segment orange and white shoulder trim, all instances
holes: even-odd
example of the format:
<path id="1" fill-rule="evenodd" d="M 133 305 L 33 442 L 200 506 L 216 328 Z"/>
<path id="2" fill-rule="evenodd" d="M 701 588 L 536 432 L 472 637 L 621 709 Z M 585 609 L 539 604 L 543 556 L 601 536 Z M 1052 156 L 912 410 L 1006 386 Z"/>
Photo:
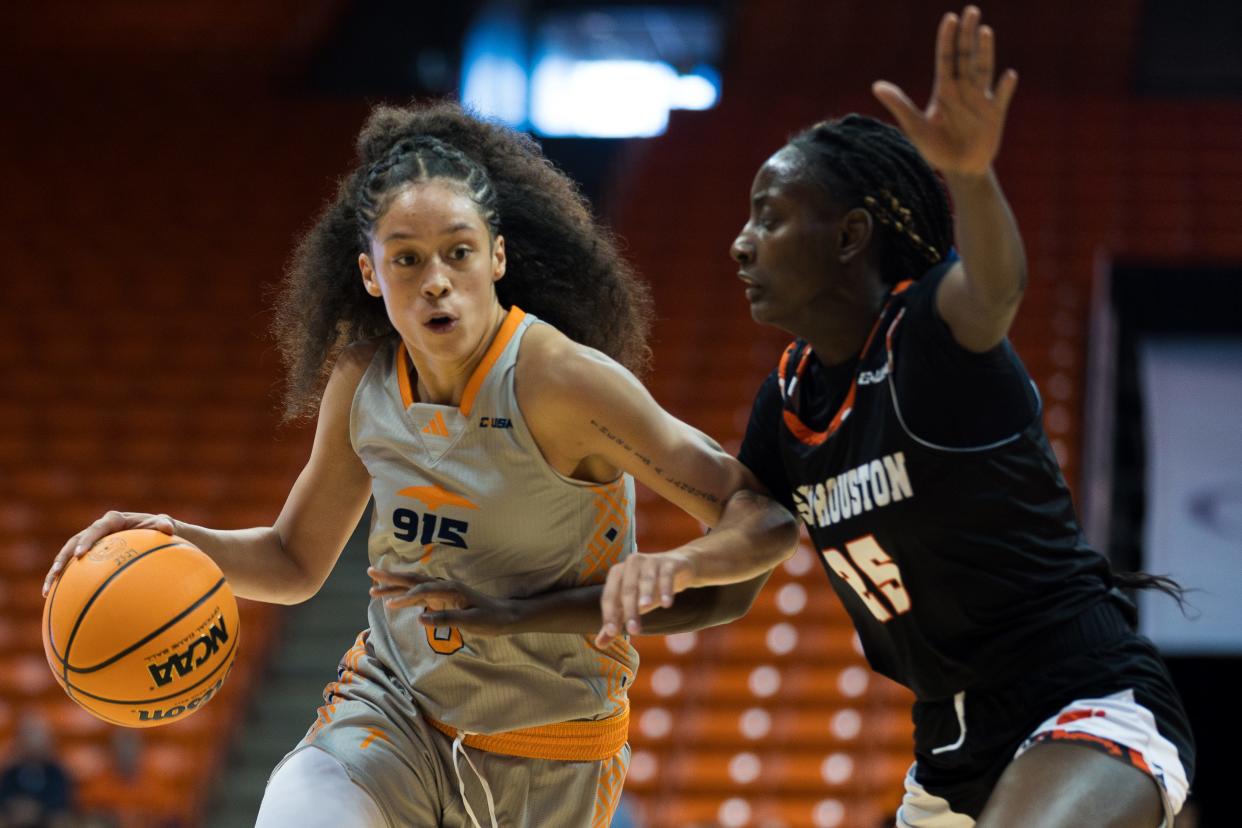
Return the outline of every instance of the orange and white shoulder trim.
<path id="1" fill-rule="evenodd" d="M 517 331 L 527 314 L 516 305 L 511 307 L 481 361 L 476 367 L 467 383 L 459 406 L 462 416 L 470 416 L 474 402 L 485 379 Z M 410 358 L 404 343 L 399 341 L 396 351 L 396 372 L 403 405 L 407 408 L 416 402 L 410 379 Z"/>

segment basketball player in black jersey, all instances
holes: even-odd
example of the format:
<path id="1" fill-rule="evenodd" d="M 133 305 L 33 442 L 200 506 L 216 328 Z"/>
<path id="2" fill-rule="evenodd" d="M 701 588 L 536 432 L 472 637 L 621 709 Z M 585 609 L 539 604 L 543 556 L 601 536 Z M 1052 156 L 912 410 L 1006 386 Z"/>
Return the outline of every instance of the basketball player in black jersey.
<path id="1" fill-rule="evenodd" d="M 1067 826 L 1154 828 L 1181 808 L 1193 770 L 1193 743 L 1180 702 L 1153 645 L 1133 632 L 1134 608 L 1116 586 L 1176 587 L 1152 576 L 1115 574 L 1082 535 L 1065 482 L 1043 431 L 1039 396 L 1006 336 L 1023 294 L 1027 271 L 1021 237 L 992 169 L 1017 76 L 1010 70 L 993 83 L 994 36 L 973 6 L 946 16 L 939 27 L 934 88 L 922 112 L 894 85 L 878 81 L 873 90 L 907 135 L 877 121 L 853 115 L 813 125 L 768 159 L 754 179 L 749 219 L 731 247 L 754 319 L 797 336 L 758 393 L 740 456 L 777 499 L 799 515 L 857 629 L 872 667 L 915 691 L 915 760 L 908 777 L 898 828 L 1063 828 Z M 615 630 L 678 589 L 677 561 L 639 554 L 612 571 L 603 598 L 604 628 Z M 957 212 L 955 225 L 933 166 L 942 173 Z"/>

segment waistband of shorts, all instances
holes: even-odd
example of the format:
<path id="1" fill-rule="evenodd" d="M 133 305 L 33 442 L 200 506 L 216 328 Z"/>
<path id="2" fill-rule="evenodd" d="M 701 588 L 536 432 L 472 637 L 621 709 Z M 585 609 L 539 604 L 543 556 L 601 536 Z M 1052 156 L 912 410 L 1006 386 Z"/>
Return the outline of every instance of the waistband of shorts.
<path id="1" fill-rule="evenodd" d="M 620 713 L 606 719 L 564 722 L 491 734 L 467 734 L 462 741 L 467 746 L 494 753 L 524 758 L 564 761 L 600 761 L 611 758 L 623 749 L 628 739 L 630 709 L 628 701 Z M 451 738 L 456 738 L 459 730 L 427 716 L 427 721 L 435 728 Z"/>
<path id="2" fill-rule="evenodd" d="M 1134 629 L 1122 609 L 1110 598 L 1105 598 L 1072 618 L 1040 631 L 1025 643 L 1018 645 L 1013 649 L 1021 655 L 1021 668 L 980 685 L 981 688 L 998 687 L 1026 674 L 1067 658 L 1089 652 L 1097 648 L 1120 640 L 1134 633 Z"/>

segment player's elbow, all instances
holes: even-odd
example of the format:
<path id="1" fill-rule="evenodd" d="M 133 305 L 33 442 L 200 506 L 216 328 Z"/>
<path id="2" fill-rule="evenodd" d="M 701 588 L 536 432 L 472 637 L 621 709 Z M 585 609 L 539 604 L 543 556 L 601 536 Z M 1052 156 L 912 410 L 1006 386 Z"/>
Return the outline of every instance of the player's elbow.
<path id="1" fill-rule="evenodd" d="M 298 574 L 291 573 L 276 580 L 272 583 L 265 585 L 261 595 L 249 596 L 268 603 L 290 606 L 305 602 L 316 595 L 322 585 L 322 581 L 317 581 Z"/>
<path id="2" fill-rule="evenodd" d="M 305 550 L 293 549 L 282 541 L 280 545 L 286 564 L 280 567 L 271 580 L 268 602 L 286 605 L 293 605 L 302 603 L 314 597 L 322 587 L 331 571 L 331 566 L 315 565 L 324 557 Z"/>
<path id="3" fill-rule="evenodd" d="M 711 608 L 703 614 L 704 627 L 723 625 L 740 619 L 748 613 L 771 574 L 770 570 L 748 581 L 718 587 L 710 588 Z"/>
<path id="4" fill-rule="evenodd" d="M 285 584 L 275 590 L 268 602 L 288 606 L 296 605 L 307 601 L 316 595 L 321 584 L 309 584 L 302 582 Z"/>
<path id="5" fill-rule="evenodd" d="M 1011 319 L 1021 303 L 1025 293 L 1028 279 L 1028 269 L 1024 259 L 1019 259 L 1009 263 L 1007 267 L 998 267 L 988 274 L 989 278 L 973 278 L 971 273 L 967 272 L 966 284 L 975 313 L 985 317 L 991 316 L 997 319 Z"/>
<path id="6" fill-rule="evenodd" d="M 774 530 L 779 559 L 777 563 L 782 563 L 792 557 L 798 546 L 800 535 L 800 526 L 798 521 L 788 510 L 778 506 L 776 510 L 780 513 L 773 519 L 777 522 Z"/>
<path id="7" fill-rule="evenodd" d="M 762 502 L 762 512 L 761 529 L 752 548 L 755 556 L 754 565 L 758 569 L 769 570 L 789 559 L 797 549 L 800 529 L 797 519 L 785 508 L 776 502 L 765 496 L 753 492 L 753 497 Z"/>

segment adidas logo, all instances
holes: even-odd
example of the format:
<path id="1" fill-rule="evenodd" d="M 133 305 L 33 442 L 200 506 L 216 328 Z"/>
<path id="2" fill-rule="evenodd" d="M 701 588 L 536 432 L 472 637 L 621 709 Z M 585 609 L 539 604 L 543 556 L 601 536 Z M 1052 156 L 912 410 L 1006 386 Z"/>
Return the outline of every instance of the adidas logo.
<path id="1" fill-rule="evenodd" d="M 426 426 L 422 429 L 422 433 L 440 437 L 449 437 L 450 434 L 444 419 L 442 412 L 437 411 L 434 416 Z"/>

